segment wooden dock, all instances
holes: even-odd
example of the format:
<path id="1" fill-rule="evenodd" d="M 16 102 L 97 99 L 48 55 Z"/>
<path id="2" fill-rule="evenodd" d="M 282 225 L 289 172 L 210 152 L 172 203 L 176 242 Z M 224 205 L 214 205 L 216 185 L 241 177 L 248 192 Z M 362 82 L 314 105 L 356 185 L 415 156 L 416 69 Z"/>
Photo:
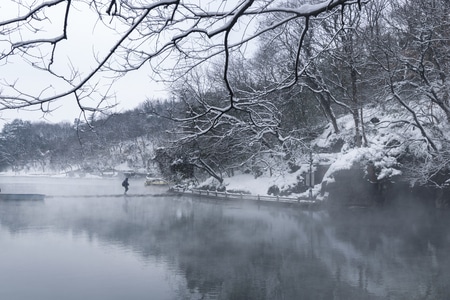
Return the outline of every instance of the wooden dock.
<path id="1" fill-rule="evenodd" d="M 272 196 L 266 195 L 256 195 L 240 193 L 234 193 L 213 191 L 194 189 L 185 190 L 181 188 L 171 188 L 171 192 L 179 194 L 200 196 L 201 197 L 206 197 L 215 199 L 230 200 L 255 201 L 253 202 L 268 204 L 276 204 L 295 205 L 307 208 L 316 208 L 322 205 L 322 201 L 314 199 L 295 197 Z"/>
<path id="2" fill-rule="evenodd" d="M 0 193 L 0 200 L 5 201 L 41 201 L 45 199 L 45 195 L 41 194 L 27 194 L 9 193 Z"/>

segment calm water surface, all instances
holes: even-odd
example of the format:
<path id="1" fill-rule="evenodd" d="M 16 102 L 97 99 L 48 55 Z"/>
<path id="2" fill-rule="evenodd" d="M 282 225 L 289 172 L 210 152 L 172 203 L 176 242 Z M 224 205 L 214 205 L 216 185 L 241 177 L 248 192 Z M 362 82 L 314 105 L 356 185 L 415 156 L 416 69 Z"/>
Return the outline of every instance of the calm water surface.
<path id="1" fill-rule="evenodd" d="M 404 212 L 390 213 L 378 211 L 350 212 L 337 214 L 325 212 L 311 212 L 278 207 L 259 207 L 253 204 L 207 201 L 185 197 L 161 196 L 165 189 L 145 187 L 142 181 L 132 180 L 128 197 L 123 197 L 119 179 L 57 179 L 12 177 L 0 177 L 1 192 L 44 193 L 49 196 L 43 201 L 0 201 L 0 299 L 9 300 L 73 300 L 202 299 L 391 299 L 450 299 L 450 230 L 449 214 L 432 212 Z"/>

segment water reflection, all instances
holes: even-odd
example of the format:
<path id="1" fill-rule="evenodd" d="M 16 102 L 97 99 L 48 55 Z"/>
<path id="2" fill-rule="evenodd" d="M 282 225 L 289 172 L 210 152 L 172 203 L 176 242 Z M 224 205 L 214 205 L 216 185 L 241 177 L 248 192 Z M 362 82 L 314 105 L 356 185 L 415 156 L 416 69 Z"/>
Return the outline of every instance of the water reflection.
<path id="1" fill-rule="evenodd" d="M 448 217 L 425 214 L 406 215 L 402 212 L 394 215 L 379 211 L 348 212 L 336 214 L 269 207 L 258 207 L 244 203 L 218 203 L 183 197 L 150 197 L 51 198 L 41 202 L 0 202 L 0 299 L 300 299 L 449 299 L 450 276 L 445 272 L 450 266 L 447 253 L 450 243 Z"/>

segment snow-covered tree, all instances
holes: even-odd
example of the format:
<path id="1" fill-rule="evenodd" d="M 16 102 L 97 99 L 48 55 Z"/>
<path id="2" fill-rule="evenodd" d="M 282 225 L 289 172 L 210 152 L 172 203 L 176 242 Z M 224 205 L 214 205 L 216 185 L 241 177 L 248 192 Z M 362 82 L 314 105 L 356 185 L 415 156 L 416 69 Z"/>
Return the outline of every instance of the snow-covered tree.
<path id="1" fill-rule="evenodd" d="M 228 95 L 222 106 L 208 109 L 212 120 L 223 117 L 228 111 L 238 108 L 243 108 L 229 79 L 229 63 L 232 52 L 243 52 L 246 47 L 252 47 L 252 42 L 263 33 L 286 25 L 297 20 L 303 20 L 305 34 L 311 19 L 318 17 L 326 17 L 329 12 L 338 9 L 345 11 L 348 5 L 361 5 L 361 0 L 338 0 L 300 1 L 294 6 L 285 6 L 283 1 L 241 0 L 223 2 L 166 0 L 162 1 L 111 0 L 41 0 L 37 1 L 7 0 L 1 2 L 0 31 L 0 58 L 2 74 L 8 74 L 0 83 L 0 110 L 33 107 L 40 109 L 45 113 L 53 110 L 59 101 L 75 101 L 82 112 L 99 112 L 106 111 L 117 103 L 109 97 L 113 95 L 113 83 L 119 78 L 129 72 L 149 67 L 155 79 L 173 81 L 173 76 L 216 58 L 220 58 L 223 74 L 222 78 Z M 288 85 L 298 77 L 301 72 L 300 54 L 292 58 L 291 80 L 281 82 L 279 87 Z M 278 15 L 278 22 L 258 28 L 259 20 L 273 15 Z M 28 76 L 40 79 L 32 84 L 28 83 Z M 299 53 L 303 46 L 301 38 L 297 48 Z"/>

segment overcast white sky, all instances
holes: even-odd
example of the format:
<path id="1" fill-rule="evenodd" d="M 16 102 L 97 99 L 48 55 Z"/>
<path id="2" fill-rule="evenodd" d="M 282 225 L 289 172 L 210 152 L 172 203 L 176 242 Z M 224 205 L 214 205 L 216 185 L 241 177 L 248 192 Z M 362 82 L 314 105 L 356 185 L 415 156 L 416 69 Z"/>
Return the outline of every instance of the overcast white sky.
<path id="1" fill-rule="evenodd" d="M 135 72 L 128 75 L 115 84 L 117 91 L 117 98 L 118 104 L 116 108 L 116 112 L 132 109 L 139 105 L 147 99 L 160 98 L 165 98 L 169 96 L 166 88 L 163 84 L 154 82 L 146 75 L 141 75 L 145 72 Z M 51 123 L 56 123 L 64 121 L 73 122 L 75 118 L 80 118 L 80 111 L 73 98 L 68 98 L 53 104 L 54 111 L 44 115 L 36 106 L 37 111 L 32 111 L 23 109 L 19 110 L 10 110 L 0 111 L 0 129 L 3 128 L 4 124 L 10 122 L 15 119 L 19 119 L 33 121 L 45 121 Z"/>
<path id="2" fill-rule="evenodd" d="M 95 58 L 102 60 L 110 50 L 119 37 L 113 27 L 119 31 L 126 30 L 116 17 L 103 16 L 103 22 L 99 21 L 98 15 L 85 3 L 72 0 L 72 7 L 70 11 L 67 31 L 68 39 L 58 43 L 52 70 L 63 76 L 69 77 L 74 69 L 82 75 L 90 72 L 96 64 Z M 60 79 L 50 76 L 45 72 L 39 71 L 25 63 L 22 56 L 18 55 L 8 59 L 8 63 L 0 62 L 0 89 L 8 88 L 9 84 L 13 83 L 22 91 L 29 94 L 39 94 L 48 97 L 67 91 L 68 84 Z M 117 104 L 116 111 L 118 112 L 134 108 L 147 99 L 164 98 L 169 98 L 169 90 L 167 86 L 153 79 L 150 66 L 146 64 L 140 70 L 131 72 L 113 84 L 111 93 L 116 94 L 114 98 L 108 100 L 110 104 Z M 25 120 L 38 120 L 57 123 L 63 121 L 72 122 L 81 115 L 74 96 L 70 96 L 55 102 L 50 107 L 51 113 L 43 115 L 39 107 L 31 107 L 36 111 L 16 110 L 0 111 L 0 129 L 6 123 L 18 118 Z M 9 51 L 11 46 L 10 42 L 21 42 L 25 39 L 29 38 L 33 39 L 55 37 L 62 33 L 63 24 L 66 2 L 63 2 L 46 10 L 46 16 L 51 21 L 46 23 L 38 20 L 34 26 L 45 29 L 42 33 L 27 32 L 27 27 L 18 33 L 8 35 L 5 41 L 5 35 L 0 35 L 0 53 Z M 14 0 L 0 0 L 0 22 L 28 13 L 29 9 L 18 7 Z M 241 40 L 243 35 L 247 35 L 255 21 L 253 17 L 241 26 L 235 26 L 236 32 L 235 39 Z M 234 1 L 202 1 L 197 4 L 212 10 L 229 5 L 233 5 Z M 95 106 L 99 101 L 99 95 L 94 95 L 83 100 L 86 106 Z M 27 49 L 27 52 L 39 57 L 46 54 L 37 51 L 43 50 L 52 53 L 42 46 L 42 49 Z M 108 90 L 105 77 L 98 77 L 102 80 L 96 90 Z M 246 54 L 251 55 L 253 47 L 247 44 L 244 50 Z M 1 93 L 11 95 L 16 91 L 5 91 Z M 157 42 L 161 43 L 165 36 L 159 36 Z M 37 64 L 42 63 L 36 58 Z M 34 0 L 22 0 L 33 2 Z"/>
<path id="3" fill-rule="evenodd" d="M 70 68 L 75 68 L 81 72 L 87 72 L 91 69 L 95 62 L 94 56 L 102 57 L 111 47 L 117 37 L 113 35 L 111 30 L 107 30 L 104 24 L 98 21 L 98 16 L 94 14 L 89 14 L 89 8 L 85 5 L 70 11 L 68 34 L 68 40 L 57 45 L 57 57 L 55 69 L 61 70 L 61 74 L 68 74 Z M 165 85 L 152 80 L 149 68 L 132 72 L 128 74 L 113 85 L 113 89 L 116 95 L 115 99 L 111 99 L 111 103 L 118 103 L 116 111 L 132 109 L 147 99 L 168 97 L 167 89 Z M 59 83 L 45 73 L 36 71 L 31 67 L 19 60 L 9 59 L 7 64 L 0 64 L 1 83 L 14 83 L 23 90 L 31 93 L 44 90 L 48 95 L 57 94 L 63 84 Z M 44 115 L 37 106 L 26 110 L 8 110 L 0 111 L 0 129 L 6 123 L 18 118 L 25 120 L 55 122 L 67 121 L 72 122 L 79 117 L 80 111 L 73 96 L 56 101 L 51 107 L 52 112 Z M 20 11 L 10 0 L 0 0 L 0 21 L 15 18 L 19 14 L 23 15 L 27 10 Z M 57 18 L 64 15 L 65 3 L 52 8 L 48 13 L 49 17 L 55 16 L 46 31 L 50 33 L 55 30 L 60 31 L 62 22 Z M 0 51 L 11 46 L 7 43 L 2 43 L 0 38 Z M 22 39 L 23 35 L 19 37 L 10 36 L 11 39 Z"/>

